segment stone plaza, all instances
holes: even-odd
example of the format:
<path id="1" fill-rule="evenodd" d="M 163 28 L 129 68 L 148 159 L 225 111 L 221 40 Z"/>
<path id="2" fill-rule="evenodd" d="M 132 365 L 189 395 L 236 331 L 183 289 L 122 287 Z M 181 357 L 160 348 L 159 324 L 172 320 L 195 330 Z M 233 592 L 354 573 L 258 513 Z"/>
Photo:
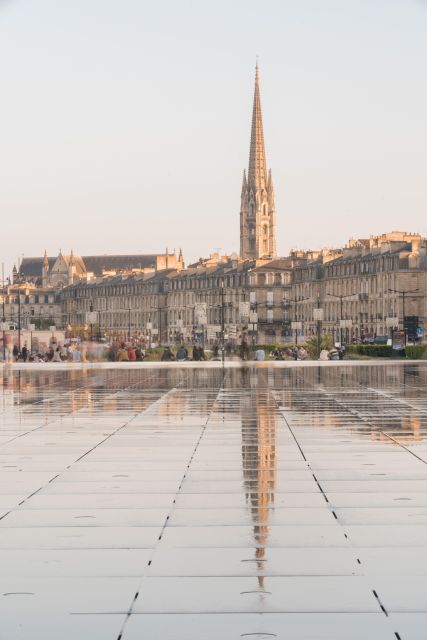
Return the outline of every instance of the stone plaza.
<path id="1" fill-rule="evenodd" d="M 222 363 L 78 365 L 19 365 L 0 369 L 2 380 L 0 448 L 0 640 L 161 640 L 226 640 L 272 638 L 295 640 L 424 640 L 427 636 L 427 448 L 424 438 L 427 431 L 426 364 L 343 362 L 331 363 Z"/>

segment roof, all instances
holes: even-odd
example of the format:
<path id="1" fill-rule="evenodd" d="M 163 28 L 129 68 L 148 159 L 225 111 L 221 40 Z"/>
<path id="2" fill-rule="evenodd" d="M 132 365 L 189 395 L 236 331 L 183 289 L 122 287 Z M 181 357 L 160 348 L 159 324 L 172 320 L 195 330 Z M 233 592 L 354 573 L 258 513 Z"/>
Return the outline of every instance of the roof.
<path id="1" fill-rule="evenodd" d="M 85 271 L 97 274 L 101 274 L 104 270 L 123 271 L 134 269 L 141 269 L 156 266 L 156 254 L 147 254 L 143 255 L 113 255 L 91 256 L 75 256 L 75 260 L 79 262 L 83 260 Z M 20 267 L 20 272 L 27 277 L 32 278 L 40 278 L 42 275 L 43 263 L 44 257 L 30 257 L 23 258 Z M 52 269 L 58 257 L 48 257 L 50 271 Z M 66 261 L 71 256 L 63 256 Z"/>
<path id="2" fill-rule="evenodd" d="M 21 262 L 19 271 L 28 277 L 34 278 L 41 277 L 42 275 L 43 262 L 44 258 L 42 257 L 24 257 Z M 56 261 L 57 257 L 48 257 L 49 265 L 49 269 L 51 269 Z"/>
<path id="3" fill-rule="evenodd" d="M 123 271 L 134 269 L 141 269 L 156 266 L 156 254 L 148 254 L 144 255 L 114 255 L 92 256 L 82 256 L 87 272 L 102 273 L 103 270 L 110 271 L 108 270 Z"/>

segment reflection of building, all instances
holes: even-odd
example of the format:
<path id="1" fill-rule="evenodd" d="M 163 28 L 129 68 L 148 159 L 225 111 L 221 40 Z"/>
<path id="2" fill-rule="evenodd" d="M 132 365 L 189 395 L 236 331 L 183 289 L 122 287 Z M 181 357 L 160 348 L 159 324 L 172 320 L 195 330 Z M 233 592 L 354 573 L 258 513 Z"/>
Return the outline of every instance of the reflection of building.
<path id="1" fill-rule="evenodd" d="M 269 393 L 260 391 L 242 397 L 241 411 L 242 427 L 242 464 L 246 497 L 253 521 L 253 525 L 255 544 L 255 556 L 259 572 L 258 579 L 260 587 L 264 589 L 264 570 L 265 550 L 268 541 L 269 529 L 270 510 L 274 505 L 274 496 L 276 480 L 276 438 L 277 424 L 276 405 Z"/>

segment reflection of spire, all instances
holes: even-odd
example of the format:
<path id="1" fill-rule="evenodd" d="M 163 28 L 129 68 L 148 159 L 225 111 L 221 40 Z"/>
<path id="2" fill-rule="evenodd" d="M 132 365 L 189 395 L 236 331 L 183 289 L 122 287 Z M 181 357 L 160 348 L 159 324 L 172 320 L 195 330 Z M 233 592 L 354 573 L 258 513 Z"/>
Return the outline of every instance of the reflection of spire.
<path id="1" fill-rule="evenodd" d="M 269 394 L 259 392 L 249 397 L 246 404 L 242 408 L 242 462 L 246 496 L 254 524 L 255 556 L 258 568 L 258 581 L 260 589 L 264 590 L 264 572 L 265 550 L 268 541 L 270 508 L 274 505 L 274 499 L 276 468 L 276 430 L 277 426 L 276 407 Z"/>

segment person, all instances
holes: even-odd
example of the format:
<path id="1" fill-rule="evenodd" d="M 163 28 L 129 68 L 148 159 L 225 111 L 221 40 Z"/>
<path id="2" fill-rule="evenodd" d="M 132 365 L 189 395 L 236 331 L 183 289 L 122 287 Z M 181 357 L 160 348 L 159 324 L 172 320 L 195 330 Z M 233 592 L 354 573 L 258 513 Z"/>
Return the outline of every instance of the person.
<path id="1" fill-rule="evenodd" d="M 193 349 L 193 360 L 196 361 L 200 361 L 205 360 L 205 356 L 203 347 L 199 345 L 196 345 Z"/>
<path id="2" fill-rule="evenodd" d="M 258 361 L 264 361 L 265 359 L 265 351 L 261 348 L 260 347 L 256 350 L 255 355 L 255 360 Z"/>
<path id="3" fill-rule="evenodd" d="M 122 343 L 117 353 L 117 360 L 120 362 L 129 361 L 129 355 L 128 351 L 125 347 L 125 343 Z"/>
<path id="4" fill-rule="evenodd" d="M 188 351 L 184 345 L 181 345 L 176 355 L 176 360 L 179 361 L 183 361 L 188 359 Z"/>
<path id="5" fill-rule="evenodd" d="M 52 362 L 62 362 L 60 348 L 57 346 L 54 351 L 52 359 Z"/>
<path id="6" fill-rule="evenodd" d="M 299 360 L 303 360 L 307 359 L 308 355 L 308 353 L 302 345 L 298 350 L 298 355 L 297 359 Z"/>
<path id="7" fill-rule="evenodd" d="M 241 343 L 239 348 L 240 356 L 242 360 L 247 360 L 249 355 L 249 348 L 247 343 L 245 339 L 243 339 Z"/>
<path id="8" fill-rule="evenodd" d="M 81 363 L 81 352 L 78 345 L 76 345 L 72 353 L 73 357 L 73 362 L 79 363 L 80 361 Z"/>
<path id="9" fill-rule="evenodd" d="M 137 345 L 135 348 L 135 357 L 136 361 L 142 361 L 142 351 L 140 345 Z"/>
<path id="10" fill-rule="evenodd" d="M 27 346 L 27 342 L 25 342 L 21 352 L 22 354 L 23 361 L 26 362 L 28 358 L 29 354 L 29 351 Z"/>
<path id="11" fill-rule="evenodd" d="M 128 350 L 129 361 L 136 361 L 136 355 L 135 350 L 131 345 L 130 347 L 129 345 Z"/>
<path id="12" fill-rule="evenodd" d="M 18 360 L 19 354 L 19 349 L 17 345 L 15 344 L 13 347 L 13 358 L 15 362 Z"/>
<path id="13" fill-rule="evenodd" d="M 327 349 L 323 349 L 320 351 L 319 360 L 322 361 L 327 361 L 330 359 L 330 355 L 328 350 Z"/>
<path id="14" fill-rule="evenodd" d="M 174 357 L 172 352 L 169 346 L 165 347 L 165 348 L 161 358 L 161 361 L 170 361 L 174 360 Z"/>

